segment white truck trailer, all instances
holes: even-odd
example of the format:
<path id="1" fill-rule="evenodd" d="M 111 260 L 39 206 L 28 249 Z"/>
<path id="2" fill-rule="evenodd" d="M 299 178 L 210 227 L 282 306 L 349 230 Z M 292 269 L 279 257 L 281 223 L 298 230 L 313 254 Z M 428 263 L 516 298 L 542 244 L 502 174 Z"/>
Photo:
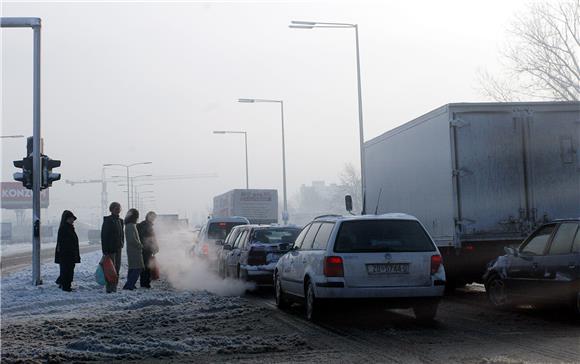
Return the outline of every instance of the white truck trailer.
<path id="1" fill-rule="evenodd" d="M 278 222 L 278 199 L 277 190 L 271 189 L 235 189 L 214 197 L 213 202 L 213 217 L 220 217 L 240 216 L 245 217 L 253 224 L 270 224 Z"/>
<path id="2" fill-rule="evenodd" d="M 414 215 L 421 220 L 435 240 L 444 256 L 444 264 L 451 283 L 462 284 L 480 280 L 487 263 L 495 257 L 503 253 L 503 246 L 519 244 L 532 229 L 542 223 L 556 219 L 580 216 L 580 102 L 528 102 L 524 103 L 458 103 L 445 105 L 364 143 L 365 208 L 367 213 L 403 212 Z"/>

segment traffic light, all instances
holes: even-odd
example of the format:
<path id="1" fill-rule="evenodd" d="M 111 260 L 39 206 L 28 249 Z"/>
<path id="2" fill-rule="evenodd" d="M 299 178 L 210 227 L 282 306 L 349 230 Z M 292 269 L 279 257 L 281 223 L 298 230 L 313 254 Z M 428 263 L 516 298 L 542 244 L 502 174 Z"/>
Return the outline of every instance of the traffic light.
<path id="1" fill-rule="evenodd" d="M 32 156 L 28 156 L 21 160 L 13 161 L 14 166 L 17 168 L 21 168 L 23 172 L 17 172 L 13 174 L 13 178 L 17 181 L 22 182 L 23 186 L 28 189 L 32 189 L 33 174 L 32 161 Z"/>
<path id="2" fill-rule="evenodd" d="M 42 163 L 41 169 L 42 171 L 41 189 L 45 189 L 51 186 L 54 181 L 60 180 L 62 174 L 58 173 L 52 173 L 52 169 L 55 168 L 60 167 L 62 161 L 58 160 L 54 160 L 45 155 L 41 155 Z"/>

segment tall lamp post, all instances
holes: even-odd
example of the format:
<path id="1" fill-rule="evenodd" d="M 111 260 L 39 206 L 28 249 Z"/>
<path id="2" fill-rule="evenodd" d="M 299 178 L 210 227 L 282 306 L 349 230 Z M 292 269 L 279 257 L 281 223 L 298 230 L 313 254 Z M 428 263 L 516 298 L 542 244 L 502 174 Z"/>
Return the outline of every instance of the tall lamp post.
<path id="1" fill-rule="evenodd" d="M 360 160 L 361 174 L 361 197 L 363 206 L 362 211 L 363 215 L 365 212 L 364 204 L 366 190 L 365 183 L 365 177 L 364 173 L 365 169 L 364 152 L 364 134 L 363 121 L 362 98 L 360 67 L 359 38 L 358 33 L 358 24 L 321 22 L 305 21 L 291 21 L 290 28 L 299 29 L 328 28 L 351 28 L 355 30 L 356 62 L 358 96 L 359 135 Z"/>
<path id="2" fill-rule="evenodd" d="M 249 189 L 249 183 L 248 162 L 248 155 L 247 136 L 247 132 L 245 131 L 213 131 L 214 134 L 242 134 L 244 135 L 245 147 L 245 159 L 246 185 L 246 189 Z"/>
<path id="3" fill-rule="evenodd" d="M 244 103 L 280 103 L 281 119 L 282 145 L 282 152 L 283 186 L 283 211 L 282 218 L 285 224 L 287 224 L 289 218 L 287 206 L 286 168 L 285 151 L 285 145 L 284 122 L 284 111 L 283 100 L 262 99 L 258 99 L 240 98 L 237 102 Z"/>
<path id="4" fill-rule="evenodd" d="M 126 168 L 127 189 L 127 209 L 131 208 L 130 207 L 130 190 L 131 192 L 130 185 L 130 173 L 129 171 L 131 167 L 139 165 L 151 164 L 153 162 L 147 161 L 149 162 L 141 162 L 130 164 L 106 164 L 102 165 L 105 167 L 112 166 L 117 166 Z"/>
<path id="5" fill-rule="evenodd" d="M 41 169 L 41 155 L 40 151 L 41 143 L 41 109 L 40 105 L 41 89 L 40 85 L 41 79 L 41 19 L 32 17 L 1 17 L 0 22 L 0 28 L 31 28 L 33 31 L 33 142 L 32 165 L 33 172 L 32 191 L 33 224 L 32 243 L 32 285 L 42 285 L 42 281 L 40 273 L 40 215 L 41 211 L 40 207 Z"/>

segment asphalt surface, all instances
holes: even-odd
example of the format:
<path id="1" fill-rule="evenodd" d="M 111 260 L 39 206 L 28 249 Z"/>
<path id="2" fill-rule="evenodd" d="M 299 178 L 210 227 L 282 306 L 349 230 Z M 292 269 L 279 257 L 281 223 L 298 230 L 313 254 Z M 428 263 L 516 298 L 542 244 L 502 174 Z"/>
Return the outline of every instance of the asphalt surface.
<path id="1" fill-rule="evenodd" d="M 9 255 L 0 257 L 0 267 L 1 275 L 5 276 L 11 273 L 31 265 L 32 259 L 32 252 L 20 252 Z M 54 247 L 41 249 L 41 262 L 47 262 L 54 258 Z M 100 244 L 96 244 L 92 245 L 80 245 L 80 255 L 98 250 L 101 248 Z"/>

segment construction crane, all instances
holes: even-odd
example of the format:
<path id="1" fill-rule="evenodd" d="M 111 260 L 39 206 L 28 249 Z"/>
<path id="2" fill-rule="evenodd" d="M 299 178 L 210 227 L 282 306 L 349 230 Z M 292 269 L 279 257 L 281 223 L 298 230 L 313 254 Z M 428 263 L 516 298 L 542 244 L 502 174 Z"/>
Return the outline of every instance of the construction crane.
<path id="1" fill-rule="evenodd" d="M 106 215 L 107 211 L 107 206 L 108 202 L 107 193 L 107 182 L 123 182 L 125 179 L 117 178 L 105 178 L 103 170 L 103 178 L 99 179 L 75 180 L 65 180 L 65 184 L 66 183 L 72 186 L 79 184 L 89 184 L 100 183 L 102 184 L 101 201 L 101 212 Z M 191 179 L 206 178 L 217 178 L 219 174 L 213 173 L 197 173 L 199 174 L 183 175 L 164 175 L 154 176 L 148 177 L 148 181 L 156 181 L 179 180 Z M 127 186 L 129 191 L 130 186 Z"/>

